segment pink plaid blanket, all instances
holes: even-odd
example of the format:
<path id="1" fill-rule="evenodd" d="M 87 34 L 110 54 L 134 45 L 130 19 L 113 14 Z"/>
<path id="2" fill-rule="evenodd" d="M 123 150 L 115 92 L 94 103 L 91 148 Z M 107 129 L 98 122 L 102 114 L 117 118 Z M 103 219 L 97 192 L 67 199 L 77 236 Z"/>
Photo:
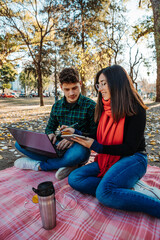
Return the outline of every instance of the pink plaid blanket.
<path id="1" fill-rule="evenodd" d="M 94 240 L 103 239 L 107 240 L 111 239 L 118 240 L 136 240 L 160 240 L 160 220 L 142 213 L 132 213 L 108 208 L 99 203 L 97 199 L 91 196 L 82 194 L 72 189 L 68 184 L 68 178 L 58 182 L 55 177 L 55 172 L 36 172 L 28 170 L 20 170 L 13 167 L 4 170 L 0 172 L 0 239 L 15 240 L 23 240 L 27 239 L 34 240 L 49 240 L 53 239 L 58 240 Z M 64 204 L 67 197 L 73 209 L 69 211 L 63 210 L 57 202 L 57 214 L 56 227 L 51 230 L 43 230 L 38 205 L 32 202 L 32 198 L 34 194 L 32 187 L 37 188 L 37 185 L 44 181 L 53 181 L 56 194 L 56 198 L 60 203 Z M 160 168 L 151 166 L 148 166 L 148 170 L 143 180 L 151 185 L 160 188 Z M 65 193 L 69 193 L 75 196 L 77 200 L 77 205 L 75 206 L 75 200 L 69 195 L 64 195 Z"/>

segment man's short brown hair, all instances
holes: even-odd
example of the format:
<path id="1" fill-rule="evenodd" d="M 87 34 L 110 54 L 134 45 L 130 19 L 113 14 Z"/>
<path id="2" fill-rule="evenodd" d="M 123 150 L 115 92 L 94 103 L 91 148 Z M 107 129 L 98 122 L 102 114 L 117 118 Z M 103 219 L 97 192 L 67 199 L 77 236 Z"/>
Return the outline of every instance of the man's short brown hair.
<path id="1" fill-rule="evenodd" d="M 59 75 L 59 80 L 61 84 L 66 83 L 75 83 L 80 81 L 79 76 L 79 74 L 77 70 L 73 68 L 66 68 L 62 70 Z"/>

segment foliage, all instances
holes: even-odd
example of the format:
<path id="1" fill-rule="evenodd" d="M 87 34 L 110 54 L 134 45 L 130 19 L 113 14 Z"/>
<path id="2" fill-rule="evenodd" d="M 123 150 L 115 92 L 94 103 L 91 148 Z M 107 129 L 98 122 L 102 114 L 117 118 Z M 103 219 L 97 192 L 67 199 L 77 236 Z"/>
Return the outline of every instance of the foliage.
<path id="1" fill-rule="evenodd" d="M 95 0 L 90 1 L 88 0 L 72 0 L 70 1 L 63 1 L 63 5 L 65 9 L 65 15 L 61 15 L 61 24 L 64 26 L 60 29 L 62 29 L 66 42 L 70 42 L 75 46 L 73 47 L 79 46 L 77 47 L 81 46 L 84 51 L 87 47 L 87 44 L 89 40 L 89 39 L 94 38 L 94 35 L 99 32 L 98 31 L 100 26 L 100 15 L 103 9 L 103 2 L 107 5 L 109 1 Z"/>
<path id="2" fill-rule="evenodd" d="M 31 57 L 37 73 L 38 88 L 40 95 L 40 105 L 44 105 L 42 91 L 43 93 L 42 74 L 42 63 L 44 56 L 43 52 L 48 42 L 54 42 L 54 35 L 55 29 L 58 19 L 58 13 L 59 9 L 58 3 L 52 0 L 37 1 L 31 0 L 32 1 L 24 0 L 12 0 L 8 1 L 0 1 L 0 14 L 2 23 L 9 27 L 10 31 L 14 31 L 18 38 L 21 42 L 20 46 L 22 47 L 21 50 L 23 50 L 24 46 L 28 49 L 28 53 Z"/>
<path id="3" fill-rule="evenodd" d="M 118 0 L 115 0 L 110 3 L 106 1 L 101 1 L 100 10 L 96 18 L 92 29 L 93 22 L 91 19 L 90 23 L 90 27 L 88 27 L 84 33 L 85 39 L 83 46 L 81 37 L 81 44 L 77 48 L 74 44 L 74 49 L 76 58 L 75 63 L 80 72 L 82 78 L 88 79 L 92 79 L 96 72 L 112 63 L 118 64 L 122 61 L 124 48 L 123 38 L 126 32 L 127 24 L 125 19 L 124 14 L 126 10 L 122 5 L 122 1 Z M 79 25 L 79 29 L 81 29 L 81 34 L 83 29 Z"/>
<path id="4" fill-rule="evenodd" d="M 11 56 L 12 52 L 19 53 L 17 59 L 25 56 L 28 62 L 24 61 L 22 63 L 23 70 L 20 76 L 21 81 L 23 86 L 28 86 L 28 88 L 38 88 L 40 96 L 40 105 L 43 105 L 43 98 L 42 93 L 49 81 L 51 74 L 54 79 L 55 87 L 55 95 L 57 92 L 57 76 L 59 71 L 66 66 L 74 66 L 79 70 L 83 84 L 83 91 L 87 80 L 91 80 L 100 69 L 112 64 L 120 64 L 125 62 L 124 57 L 127 51 L 130 51 L 130 63 L 129 61 L 130 72 L 133 77 L 134 82 L 138 74 L 138 68 L 143 59 L 139 51 L 131 58 L 131 47 L 127 45 L 131 36 L 136 43 L 155 30 L 154 21 L 153 17 L 148 15 L 144 18 L 138 20 L 133 29 L 133 33 L 130 35 L 127 21 L 125 16 L 126 10 L 123 4 L 123 0 L 72 0 L 68 1 L 64 0 L 59 1 L 49 0 L 38 1 L 30 0 L 0 0 L 0 14 L 1 28 L 4 32 L 0 38 L 0 51 L 1 65 L 12 59 Z M 140 0 L 136 3 L 141 7 L 150 8 L 150 0 Z"/>
<path id="5" fill-rule="evenodd" d="M 91 46 L 88 46 L 88 47 L 85 52 L 84 52 L 82 48 L 79 48 L 79 50 L 77 54 L 77 59 L 75 63 L 75 65 L 79 71 L 81 76 L 87 78 L 85 79 L 90 80 L 94 78 L 96 73 L 102 68 L 107 67 L 105 66 L 109 63 L 108 54 L 103 51 L 103 52 L 96 48 Z"/>
<path id="6" fill-rule="evenodd" d="M 2 84 L 2 88 L 5 89 L 10 89 L 11 88 L 11 84 L 9 83 L 5 84 Z"/>
<path id="7" fill-rule="evenodd" d="M 14 60 L 14 64 L 16 59 L 17 61 L 19 58 L 20 57 L 16 58 L 14 57 L 13 61 L 12 60 L 12 59 L 7 57 L 11 55 L 11 54 L 19 51 L 19 43 L 18 43 L 16 35 L 15 36 L 13 32 L 11 33 L 7 32 L 3 34 L 0 37 L 0 65 L 2 65 L 4 63 L 9 62 L 13 62 Z"/>
<path id="8" fill-rule="evenodd" d="M 22 70 L 19 76 L 19 79 L 22 86 L 25 90 L 26 93 L 26 89 L 28 91 L 34 90 L 37 91 L 38 87 L 38 83 L 37 78 L 36 69 L 35 69 L 33 64 L 29 64 L 25 66 L 24 70 Z M 42 67 L 42 76 L 43 88 L 45 89 L 48 85 L 50 81 L 50 70 L 49 72 L 46 64 L 46 69 L 44 65 L 44 67 Z"/>
<path id="9" fill-rule="evenodd" d="M 108 55 L 109 61 L 109 65 L 114 64 L 118 64 L 122 62 L 123 58 L 124 46 L 125 48 L 124 39 L 125 34 L 126 36 L 128 26 L 127 21 L 125 16 L 126 10 L 125 6 L 122 4 L 123 0 L 114 0 L 110 2 L 107 13 L 105 17 L 105 21 L 102 23 L 101 28 L 101 35 L 102 37 L 98 41 L 101 48 L 101 51 L 106 53 Z"/>
<path id="10" fill-rule="evenodd" d="M 148 34 L 152 33 L 153 31 L 154 33 L 154 21 L 153 16 L 146 16 L 146 17 L 139 21 L 139 23 L 137 25 L 133 26 L 134 31 L 133 31 L 132 35 L 133 39 L 137 42 L 140 38 L 144 37 L 148 37 Z"/>
<path id="11" fill-rule="evenodd" d="M 155 43 L 156 53 L 157 71 L 156 90 L 156 95 L 157 93 L 156 100 L 156 101 L 160 102 L 160 1 L 158 0 L 139 0 L 139 5 L 140 7 L 143 6 L 147 8 L 147 9 L 151 7 L 152 7 L 153 13 L 153 17 L 149 18 L 147 18 L 139 24 L 140 25 L 135 26 L 135 37 L 137 40 L 138 41 L 142 36 L 146 36 L 148 34 L 152 32 L 154 32 Z M 150 20 L 151 18 L 151 22 Z"/>
<path id="12" fill-rule="evenodd" d="M 26 93 L 26 88 L 29 88 L 30 90 L 35 89 L 37 89 L 37 79 L 35 77 L 34 72 L 32 72 L 27 69 L 26 69 L 20 73 L 19 78 L 20 82 L 22 86 L 25 90 Z"/>
<path id="13" fill-rule="evenodd" d="M 5 65 L 4 63 L 0 69 L 0 81 L 1 85 L 10 83 L 11 82 L 15 81 L 17 73 L 16 69 L 14 68 L 13 64 L 9 63 L 5 63 Z"/>
<path id="14" fill-rule="evenodd" d="M 101 13 L 104 11 L 104 2 L 107 7 L 109 1 L 95 0 L 90 1 L 88 0 L 84 1 L 84 0 L 74 0 L 69 1 L 63 1 L 63 6 L 65 9 L 65 14 L 61 16 L 61 37 L 63 37 L 63 43 L 69 55 L 71 53 L 70 65 L 74 65 L 74 63 L 79 70 L 83 84 L 82 89 L 83 93 L 85 93 L 85 84 L 87 76 L 87 71 L 89 71 L 91 65 L 93 65 L 93 54 L 95 51 L 94 49 L 92 54 L 91 51 L 94 41 L 100 30 L 100 25 L 102 21 L 106 21 L 102 17 Z"/>

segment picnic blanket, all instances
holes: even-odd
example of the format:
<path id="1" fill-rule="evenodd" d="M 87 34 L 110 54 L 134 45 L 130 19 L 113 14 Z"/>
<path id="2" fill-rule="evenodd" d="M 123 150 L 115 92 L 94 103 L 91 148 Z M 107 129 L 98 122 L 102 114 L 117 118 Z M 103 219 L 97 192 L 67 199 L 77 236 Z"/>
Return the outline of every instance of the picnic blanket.
<path id="1" fill-rule="evenodd" d="M 140 213 L 135 213 L 124 211 L 120 211 L 106 207 L 99 203 L 96 198 L 79 192 L 71 188 L 68 184 L 68 178 L 67 178 L 59 182 L 55 177 L 55 171 L 51 172 L 45 172 L 41 171 L 37 172 L 29 170 L 21 170 L 11 167 L 0 172 L 0 240 L 8 239 L 9 240 L 23 240 L 27 239 L 36 240 L 49 240 L 53 239 L 60 240 L 98 240 L 103 239 L 108 240 L 112 239 L 117 240 L 160 240 L 160 219 L 155 218 L 146 214 Z M 32 197 L 36 194 L 32 191 L 32 187 L 37 188 L 38 184 L 45 181 L 52 181 L 54 185 L 56 194 L 55 195 L 58 202 L 64 205 L 66 200 L 66 202 L 70 203 L 69 210 L 63 210 L 57 202 L 56 204 L 56 227 L 51 230 L 45 230 L 42 226 L 38 203 L 36 204 L 32 202 Z M 153 166 L 148 166 L 147 174 L 142 179 L 147 183 L 151 185 L 160 188 L 160 168 Z M 71 194 L 75 196 L 76 200 L 70 195 Z"/>

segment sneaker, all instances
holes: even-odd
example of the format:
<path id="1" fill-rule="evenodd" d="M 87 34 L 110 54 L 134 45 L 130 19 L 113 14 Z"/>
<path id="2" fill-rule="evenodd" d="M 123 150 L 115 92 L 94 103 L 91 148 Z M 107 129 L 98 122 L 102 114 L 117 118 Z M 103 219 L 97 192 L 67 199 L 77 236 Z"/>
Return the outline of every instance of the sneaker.
<path id="1" fill-rule="evenodd" d="M 146 195 L 160 200 L 160 189 L 156 188 L 157 187 L 152 187 L 141 181 L 139 181 L 134 185 L 133 190 L 134 190 L 138 192 L 142 193 Z"/>
<path id="2" fill-rule="evenodd" d="M 32 159 L 28 157 L 23 157 L 18 159 L 14 162 L 14 166 L 17 168 L 22 169 L 30 169 L 36 171 L 38 171 L 38 168 L 40 164 L 40 161 L 37 161 Z"/>
<path id="3" fill-rule="evenodd" d="M 78 168 L 78 165 L 71 167 L 65 167 L 59 168 L 57 172 L 56 173 L 55 177 L 59 180 L 61 180 L 67 177 L 71 172 L 77 168 Z"/>

